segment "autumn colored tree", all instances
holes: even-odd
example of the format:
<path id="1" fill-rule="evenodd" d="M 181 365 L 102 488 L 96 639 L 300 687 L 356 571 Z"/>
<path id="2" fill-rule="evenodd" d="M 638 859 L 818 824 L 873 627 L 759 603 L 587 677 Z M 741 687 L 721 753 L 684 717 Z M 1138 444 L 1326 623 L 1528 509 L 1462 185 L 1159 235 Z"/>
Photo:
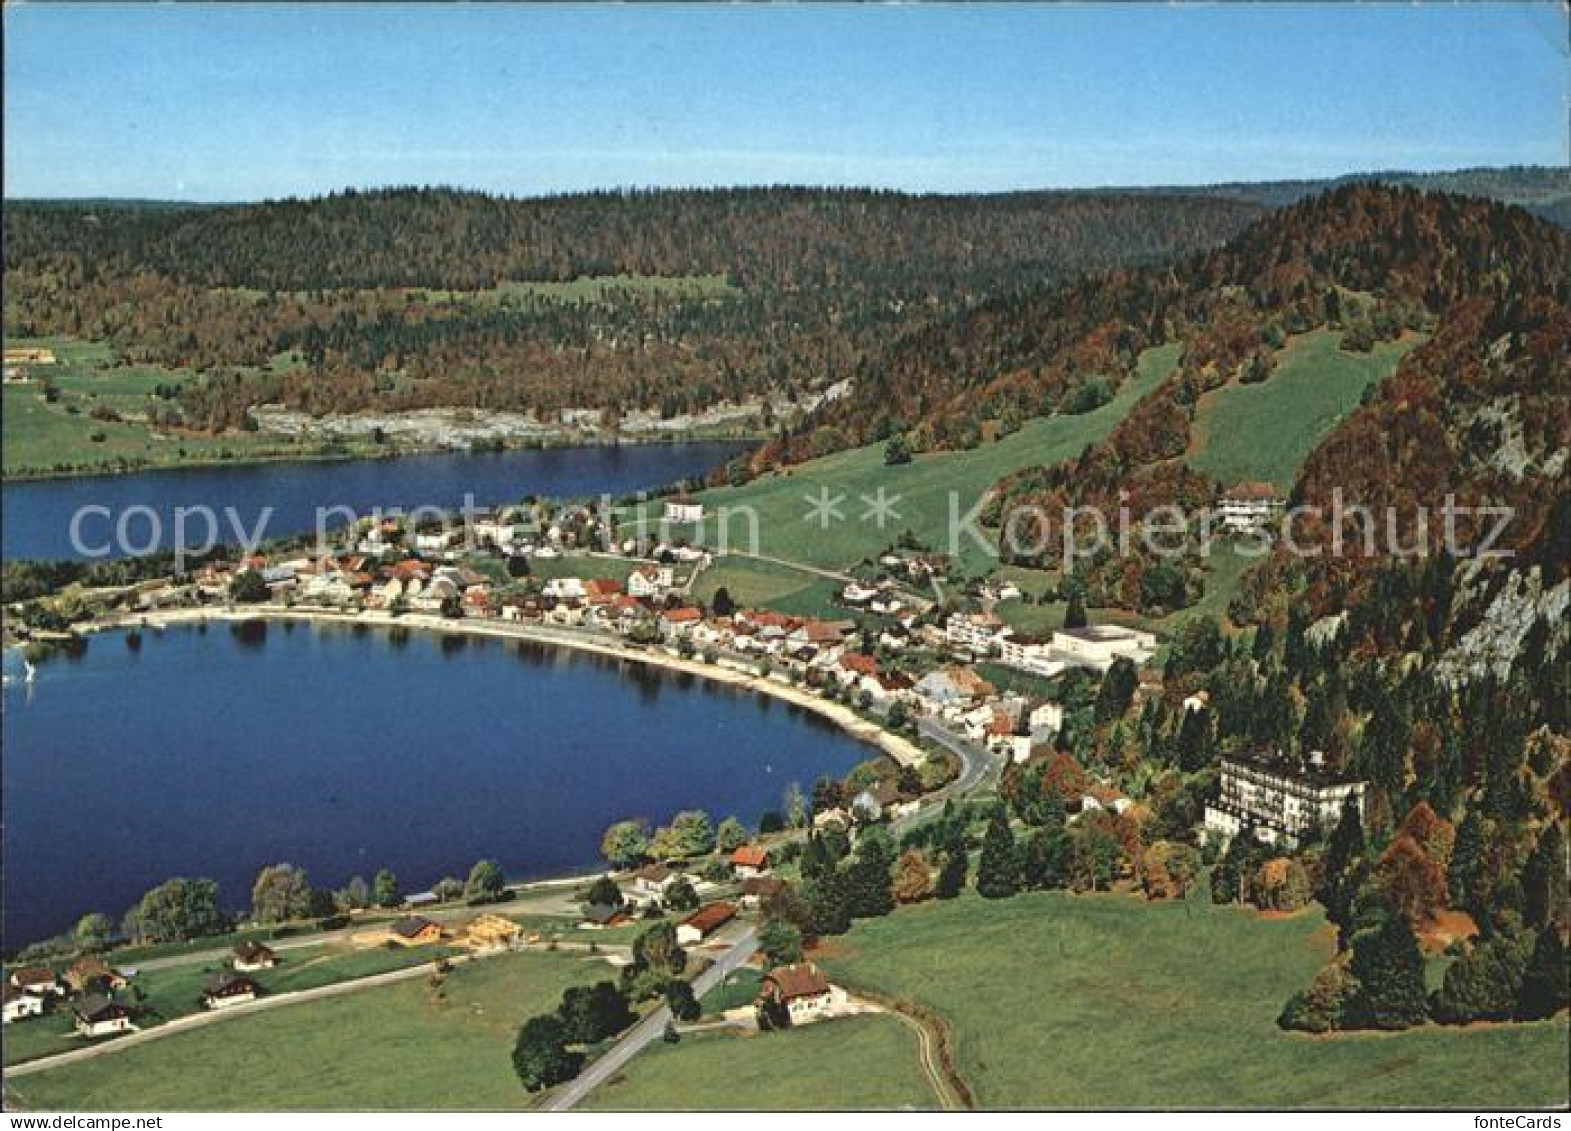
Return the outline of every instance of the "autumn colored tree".
<path id="1" fill-rule="evenodd" d="M 1399 831 L 1412 837 L 1432 860 L 1444 871 L 1449 867 L 1456 838 L 1456 828 L 1451 822 L 1439 816 L 1426 801 L 1419 801 L 1410 811 L 1399 826 Z"/>
<path id="2" fill-rule="evenodd" d="M 927 859 L 920 849 L 912 848 L 903 852 L 896 864 L 894 883 L 894 897 L 900 904 L 910 904 L 924 901 L 933 895 L 934 885 L 932 873 Z"/>
<path id="3" fill-rule="evenodd" d="M 1041 780 L 1043 789 L 1055 792 L 1069 809 L 1077 808 L 1091 781 L 1082 766 L 1066 752 L 1058 751 L 1052 756 L 1043 772 Z"/>
<path id="4" fill-rule="evenodd" d="M 1140 870 L 1141 888 L 1150 899 L 1179 899 L 1185 896 L 1200 870 L 1200 854 L 1191 846 L 1177 841 L 1157 841 L 1146 850 Z"/>
<path id="5" fill-rule="evenodd" d="M 1404 833 L 1397 836 L 1382 855 L 1376 870 L 1378 880 L 1395 907 L 1413 927 L 1432 920 L 1435 914 L 1446 906 L 1446 888 L 1444 872 L 1412 836 Z"/>
<path id="6" fill-rule="evenodd" d="M 1308 876 L 1302 864 L 1293 857 L 1276 857 L 1266 861 L 1260 866 L 1252 887 L 1252 900 L 1260 910 L 1287 912 L 1296 911 L 1307 903 L 1310 897 L 1310 885 Z"/>

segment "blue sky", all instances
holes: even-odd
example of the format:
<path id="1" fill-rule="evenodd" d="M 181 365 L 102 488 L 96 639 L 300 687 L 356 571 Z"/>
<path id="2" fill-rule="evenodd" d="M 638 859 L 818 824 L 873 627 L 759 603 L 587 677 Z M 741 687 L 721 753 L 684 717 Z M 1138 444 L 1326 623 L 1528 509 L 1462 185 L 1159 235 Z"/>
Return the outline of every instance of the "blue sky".
<path id="1" fill-rule="evenodd" d="M 350 185 L 441 183 L 521 194 L 610 186 L 764 183 L 856 184 L 943 191 L 1270 179 L 1383 169 L 1567 162 L 1566 117 L 1571 85 L 1565 12 L 1555 3 L 1460 5 L 1257 5 L 958 7 L 907 5 L 844 7 L 607 7 L 5 6 L 5 195 L 10 196 L 122 196 L 222 200 L 310 194 Z"/>

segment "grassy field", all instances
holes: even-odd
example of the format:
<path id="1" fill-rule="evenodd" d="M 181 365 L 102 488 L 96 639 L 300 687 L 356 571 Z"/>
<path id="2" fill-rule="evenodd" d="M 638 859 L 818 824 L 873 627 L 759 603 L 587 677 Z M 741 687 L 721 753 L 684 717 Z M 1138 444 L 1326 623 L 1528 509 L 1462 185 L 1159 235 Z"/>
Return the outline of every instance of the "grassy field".
<path id="1" fill-rule="evenodd" d="M 426 963 L 442 956 L 457 953 L 453 948 L 383 948 L 350 949 L 342 945 L 320 945 L 282 951 L 279 966 L 252 975 L 266 993 L 272 994 L 303 990 Z M 156 1018 L 139 1022 L 144 1027 L 201 1011 L 200 996 L 204 983 L 212 974 L 227 967 L 227 961 L 215 960 L 145 971 L 137 976 L 133 985 L 144 995 L 142 1000 Z M 81 1047 L 85 1043 L 74 1031 L 68 1010 L 59 1006 L 54 1012 L 37 1019 L 14 1023 L 6 1028 L 5 1063 L 15 1064 Z"/>
<path id="2" fill-rule="evenodd" d="M 455 969 L 438 991 L 423 978 L 242 1017 L 6 1083 L 8 1093 L 26 1107 L 45 1110 L 487 1110 L 524 1108 L 530 1099 L 517 1083 L 508 1057 L 521 1020 L 554 1007 L 564 986 L 610 976 L 609 966 L 577 956 L 537 952 L 484 959 Z"/>
<path id="3" fill-rule="evenodd" d="M 693 587 L 693 598 L 708 606 L 718 588 L 725 587 L 738 608 L 762 606 L 793 615 L 807 615 L 833 618 L 849 615 L 844 608 L 834 605 L 830 599 L 842 588 L 839 584 L 821 576 L 767 561 L 731 556 L 719 559 L 699 576 Z"/>
<path id="4" fill-rule="evenodd" d="M 937 1102 L 919 1064 L 915 1035 L 891 1016 L 859 1016 L 782 1032 L 743 1037 L 720 1033 L 689 1035 L 676 1045 L 656 1044 L 633 1060 L 622 1073 L 591 1095 L 585 1107 L 592 1110 L 833 1110 L 934 1108 Z"/>
<path id="5" fill-rule="evenodd" d="M 751 507 L 759 522 L 759 553 L 824 568 L 844 568 L 875 555 L 907 528 L 937 550 L 947 550 L 952 491 L 956 515 L 964 517 L 998 478 L 1021 467 L 1055 462 L 1077 456 L 1084 446 L 1106 435 L 1142 395 L 1157 385 L 1174 368 L 1182 346 L 1174 344 L 1145 352 L 1137 373 L 1106 406 L 1082 415 L 1063 415 L 1031 420 L 1015 433 L 973 450 L 922 455 L 903 466 L 885 467 L 882 444 L 844 451 L 738 487 L 711 490 L 700 497 L 713 508 Z M 962 566 L 970 573 L 982 573 L 994 564 L 991 554 L 962 538 Z M 884 528 L 864 516 L 870 508 L 861 496 L 874 497 L 882 487 L 898 518 L 885 514 Z M 842 518 L 810 519 L 807 500 L 822 492 L 837 503 Z M 739 511 L 728 524 L 731 545 L 740 545 L 748 526 Z M 719 536 L 718 523 L 712 519 L 703 533 L 710 542 Z"/>
<path id="6" fill-rule="evenodd" d="M 370 440 L 322 442 L 258 433 L 238 433 L 215 437 L 157 433 L 144 421 L 147 411 L 165 403 L 155 391 L 159 386 L 178 387 L 196 379 L 192 372 L 137 365 L 120 365 L 107 345 L 60 338 L 7 340 L 7 346 L 44 346 L 55 350 L 57 365 L 35 367 L 32 383 L 4 386 L 0 444 L 3 449 L 3 473 L 7 476 L 115 470 L 243 460 L 294 459 L 379 454 Z M 53 403 L 45 401 L 42 379 L 53 383 L 59 394 Z M 97 409 L 120 415 L 121 420 L 99 420 L 91 415 Z"/>
<path id="7" fill-rule="evenodd" d="M 573 303 L 614 301 L 619 293 L 637 296 L 664 295 L 673 297 L 717 299 L 741 294 L 723 275 L 659 276 L 621 274 L 612 276 L 587 276 L 568 281 L 507 281 L 485 291 L 423 291 L 431 300 L 457 303 L 467 301 L 491 302 L 502 306 L 527 300 Z"/>
<path id="8" fill-rule="evenodd" d="M 992 903 L 968 894 L 957 901 L 932 903 L 859 925 L 818 959 L 834 977 L 920 1002 L 939 1011 L 953 1027 L 959 1069 L 984 1107 L 1200 1107 L 1529 1106 L 1567 1103 L 1568 1030 L 1565 1021 L 1464 1031 L 1429 1028 L 1402 1034 L 1310 1038 L 1282 1033 L 1273 1022 L 1282 1004 L 1332 953 L 1332 934 L 1318 913 L 1268 921 L 1238 909 L 1213 907 L 1202 901 L 1154 904 L 1123 896 L 1079 897 L 1043 892 Z"/>
<path id="9" fill-rule="evenodd" d="M 1365 389 L 1389 377 L 1402 357 L 1422 340 L 1412 334 L 1394 343 L 1378 343 L 1369 354 L 1344 353 L 1338 348 L 1340 333 L 1322 330 L 1293 338 L 1282 351 L 1276 371 L 1265 382 L 1247 386 L 1235 382 L 1207 394 L 1199 404 L 1187 463 L 1230 484 L 1242 480 L 1264 480 L 1286 491 L 1292 487 L 1298 468 L 1316 444 L 1357 406 Z"/>

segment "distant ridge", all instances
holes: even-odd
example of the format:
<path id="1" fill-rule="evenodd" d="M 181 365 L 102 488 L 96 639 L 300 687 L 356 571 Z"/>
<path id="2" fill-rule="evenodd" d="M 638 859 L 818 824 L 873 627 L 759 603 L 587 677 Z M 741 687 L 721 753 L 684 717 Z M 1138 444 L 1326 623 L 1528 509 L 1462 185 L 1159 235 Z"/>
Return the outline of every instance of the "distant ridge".
<path id="1" fill-rule="evenodd" d="M 729 186 L 700 189 L 677 187 L 655 188 L 626 187 L 551 193 L 502 193 L 444 187 L 479 198 L 498 200 L 572 200 L 598 196 L 789 191 L 867 193 L 885 197 L 919 199 L 1003 199 L 1086 194 L 1105 195 L 1123 194 L 1205 196 L 1243 201 L 1269 208 L 1285 207 L 1316 193 L 1354 183 L 1377 183 L 1485 197 L 1521 207 L 1571 229 L 1571 166 L 1479 166 L 1446 171 L 1420 172 L 1396 169 L 1343 174 L 1330 177 L 1208 183 L 1204 184 L 1104 185 L 965 193 L 935 193 L 836 186 L 786 185 Z M 273 197 L 252 201 L 211 202 L 115 197 L 59 198 L 21 197 L 5 198 L 6 205 L 33 208 L 93 207 L 169 211 L 222 209 L 269 203 L 308 202 L 346 194 L 376 195 L 416 186 L 374 186 L 327 193 Z"/>

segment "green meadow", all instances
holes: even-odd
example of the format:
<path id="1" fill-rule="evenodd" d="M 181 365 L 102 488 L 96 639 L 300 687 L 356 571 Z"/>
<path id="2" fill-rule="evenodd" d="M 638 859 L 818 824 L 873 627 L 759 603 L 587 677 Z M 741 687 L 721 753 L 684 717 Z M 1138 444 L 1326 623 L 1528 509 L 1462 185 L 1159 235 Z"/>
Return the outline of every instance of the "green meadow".
<path id="1" fill-rule="evenodd" d="M 842 587 L 833 580 L 782 564 L 737 556 L 720 557 L 694 581 L 692 597 L 708 607 L 719 588 L 725 588 L 737 607 L 767 607 L 787 614 L 808 616 L 835 617 L 848 615 L 844 609 L 834 605 L 831 599 Z"/>
<path id="2" fill-rule="evenodd" d="M 938 1104 L 919 1062 L 916 1036 L 893 1016 L 868 1015 L 842 1019 L 775 1033 L 740 1035 L 730 1031 L 687 1035 L 676 1045 L 654 1044 L 587 1099 L 584 1109 L 609 1111 L 738 1110 L 832 1111 L 878 1109 L 933 1109 Z"/>
<path id="3" fill-rule="evenodd" d="M 920 1003 L 946 1018 L 953 1035 L 958 1069 L 983 1108 L 1197 1108 L 1526 1107 L 1568 1103 L 1568 1030 L 1566 1020 L 1457 1031 L 1431 1026 L 1408 1032 L 1312 1038 L 1284 1033 L 1273 1023 L 1282 1005 L 1333 953 L 1333 933 L 1318 911 L 1271 920 L 1238 908 L 1212 906 L 1200 897 L 1181 902 L 1149 903 L 1135 896 L 1034 893 L 992 903 L 968 893 L 956 901 L 931 903 L 859 924 L 818 960 L 834 978 Z"/>
<path id="4" fill-rule="evenodd" d="M 304 990 L 430 962 L 436 958 L 457 953 L 451 948 L 377 948 L 349 949 L 342 946 L 318 945 L 281 951 L 279 966 L 251 974 L 267 995 Z M 205 980 L 227 966 L 227 958 L 147 970 L 138 974 L 133 983 L 142 1003 L 153 1015 L 141 1025 L 145 1027 L 203 1011 L 200 998 Z M 82 1047 L 86 1042 L 75 1033 L 68 1010 L 59 1006 L 41 1018 L 14 1023 L 5 1029 L 5 1063 L 14 1064 Z"/>
<path id="5" fill-rule="evenodd" d="M 427 976 L 240 1017 L 6 1082 L 8 1097 L 33 1110 L 119 1111 L 326 1110 L 506 1110 L 526 1108 L 530 1101 L 515 1077 L 509 1057 L 519 1024 L 527 1017 L 553 1009 L 564 987 L 613 975 L 603 962 L 563 952 L 531 952 L 483 959 L 457 967 L 436 986 Z"/>
<path id="6" fill-rule="evenodd" d="M 955 518 L 962 519 L 1000 477 L 1021 468 L 1075 458 L 1085 446 L 1105 436 L 1139 399 L 1173 370 L 1183 347 L 1173 344 L 1146 351 L 1133 378 L 1125 382 L 1109 403 L 1083 415 L 1059 415 L 1031 420 L 1014 433 L 972 450 L 922 454 L 903 466 L 885 466 L 883 444 L 849 450 L 757 479 L 741 487 L 713 489 L 700 495 L 712 512 L 699 536 L 711 545 L 721 536 L 721 519 L 726 509 L 751 508 L 758 521 L 759 553 L 823 568 L 843 569 L 878 553 L 907 529 L 937 550 L 947 549 L 953 493 Z M 990 553 L 967 539 L 962 540 L 961 566 L 970 573 L 984 572 L 994 563 Z M 736 509 L 725 529 L 732 546 L 740 546 L 748 528 L 744 512 Z M 885 510 L 881 529 L 873 508 L 881 488 L 892 511 Z M 810 514 L 815 500 L 834 505 Z"/>
<path id="7" fill-rule="evenodd" d="M 41 346 L 55 350 L 57 365 L 33 367 L 32 382 L 4 385 L 0 437 L 5 477 L 114 471 L 208 463 L 377 455 L 380 451 L 368 440 L 322 442 L 262 433 L 233 433 L 215 436 L 158 432 L 146 422 L 148 412 L 166 403 L 155 390 L 178 388 L 198 379 L 191 371 L 120 363 L 108 345 L 65 338 L 21 338 L 7 340 L 8 347 Z M 57 390 L 53 402 L 45 398 L 45 380 Z M 95 419 L 93 413 L 112 414 L 120 419 Z"/>
<path id="8" fill-rule="evenodd" d="M 1244 480 L 1263 480 L 1288 492 L 1305 458 L 1359 403 L 1366 390 L 1388 378 L 1402 358 L 1422 340 L 1412 334 L 1396 342 L 1379 342 L 1368 355 L 1341 351 L 1341 334 L 1321 329 L 1292 339 L 1280 353 L 1277 368 L 1266 381 L 1248 386 L 1235 381 L 1205 395 L 1199 404 L 1186 463 L 1229 484 Z"/>

